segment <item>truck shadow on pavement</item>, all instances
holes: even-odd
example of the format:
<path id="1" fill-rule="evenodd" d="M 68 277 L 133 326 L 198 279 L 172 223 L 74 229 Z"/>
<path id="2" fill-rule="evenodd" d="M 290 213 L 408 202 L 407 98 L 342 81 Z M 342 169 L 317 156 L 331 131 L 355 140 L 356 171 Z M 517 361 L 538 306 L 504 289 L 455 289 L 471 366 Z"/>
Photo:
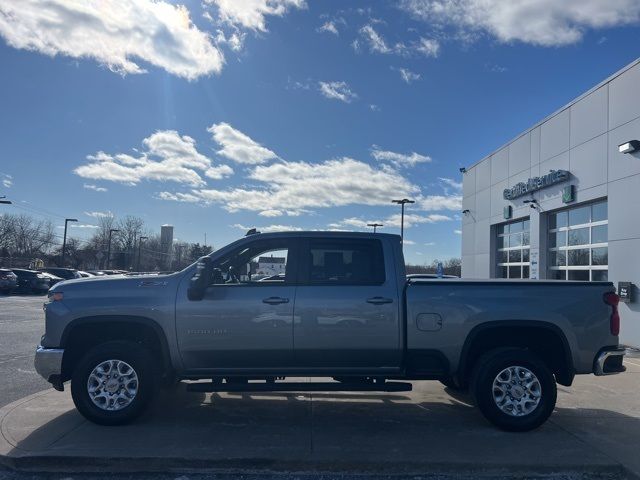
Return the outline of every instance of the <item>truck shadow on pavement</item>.
<path id="1" fill-rule="evenodd" d="M 116 427 L 103 427 L 88 422 L 76 412 L 67 394 L 48 392 L 26 405 L 23 419 L 4 417 L 2 427 L 3 436 L 13 447 L 8 456 L 19 469 L 21 463 L 33 468 L 40 463 L 58 459 L 58 465 L 113 468 L 143 468 L 149 471 L 181 467 L 357 470 L 368 469 L 414 470 L 514 468 L 539 472 L 556 469 L 587 471 L 614 470 L 624 463 L 640 470 L 634 449 L 640 442 L 640 420 L 614 411 L 598 409 L 558 407 L 548 422 L 535 431 L 524 433 L 505 433 L 492 427 L 472 405 L 468 396 L 441 388 L 437 384 L 405 394 L 389 393 L 273 393 L 206 394 L 186 392 L 183 385 L 159 395 L 150 410 L 133 424 Z M 56 398 L 53 410 L 47 401 Z"/>

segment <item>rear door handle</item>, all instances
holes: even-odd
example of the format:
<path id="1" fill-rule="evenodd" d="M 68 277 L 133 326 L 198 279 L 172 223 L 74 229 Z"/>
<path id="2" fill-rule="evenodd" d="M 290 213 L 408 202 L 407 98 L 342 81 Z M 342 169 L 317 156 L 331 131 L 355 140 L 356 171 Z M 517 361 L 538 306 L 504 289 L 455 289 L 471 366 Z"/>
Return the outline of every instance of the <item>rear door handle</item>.
<path id="1" fill-rule="evenodd" d="M 393 303 L 393 299 L 377 296 L 375 297 L 369 298 L 366 300 L 367 302 L 375 305 L 379 305 Z"/>
<path id="2" fill-rule="evenodd" d="M 282 304 L 290 302 L 288 298 L 276 297 L 269 297 L 264 299 L 263 298 L 262 302 L 267 304 L 274 305 Z"/>

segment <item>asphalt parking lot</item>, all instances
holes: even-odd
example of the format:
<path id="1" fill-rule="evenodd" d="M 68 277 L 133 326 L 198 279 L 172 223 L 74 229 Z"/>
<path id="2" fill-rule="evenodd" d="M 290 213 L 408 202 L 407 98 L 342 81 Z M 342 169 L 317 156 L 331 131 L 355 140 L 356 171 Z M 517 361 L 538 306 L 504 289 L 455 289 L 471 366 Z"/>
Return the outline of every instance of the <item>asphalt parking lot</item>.
<path id="1" fill-rule="evenodd" d="M 44 318 L 42 306 L 47 296 L 41 295 L 0 295 L 0 379 L 2 379 L 2 388 L 0 388 L 0 407 L 31 394 L 45 389 L 50 386 L 34 371 L 33 360 L 34 351 L 44 331 Z"/>
<path id="2" fill-rule="evenodd" d="M 228 478 L 258 479 L 355 478 L 418 480 L 484 478 L 615 479 L 640 478 L 640 456 L 636 453 L 640 442 L 640 358 L 628 358 L 626 374 L 608 377 L 580 376 L 571 388 L 559 387 L 558 405 L 550 420 L 537 431 L 519 434 L 501 432 L 488 424 L 466 396 L 453 394 L 436 382 L 416 382 L 412 393 L 320 393 L 201 394 L 185 392 L 183 385 L 159 395 L 150 411 L 134 424 L 120 427 L 99 427 L 84 420 L 74 409 L 68 390 L 62 393 L 54 391 L 33 371 L 32 354 L 43 329 L 42 296 L 0 297 L 0 373 L 4 382 L 0 392 L 0 465 L 21 470 L 17 472 L 0 468 L 0 480 L 21 480 L 29 478 L 92 478 L 179 479 Z"/>

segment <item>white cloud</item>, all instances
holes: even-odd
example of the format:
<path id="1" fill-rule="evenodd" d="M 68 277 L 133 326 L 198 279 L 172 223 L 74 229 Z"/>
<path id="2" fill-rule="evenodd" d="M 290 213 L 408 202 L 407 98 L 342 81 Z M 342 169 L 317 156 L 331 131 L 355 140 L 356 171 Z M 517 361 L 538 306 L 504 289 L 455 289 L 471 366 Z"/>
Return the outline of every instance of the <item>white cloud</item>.
<path id="1" fill-rule="evenodd" d="M 357 98 L 357 94 L 351 90 L 347 83 L 343 81 L 324 82 L 320 80 L 319 85 L 319 89 L 323 96 L 327 98 L 339 100 L 343 102 L 348 103 Z"/>
<path id="2" fill-rule="evenodd" d="M 216 152 L 222 156 L 241 164 L 260 164 L 279 157 L 275 153 L 259 144 L 243 133 L 226 123 L 223 122 L 213 125 L 206 130 L 213 134 L 213 138 L 222 148 Z"/>
<path id="3" fill-rule="evenodd" d="M 286 14 L 288 10 L 293 8 L 300 9 L 306 8 L 306 4 L 304 0 L 204 0 L 209 4 L 213 4 L 217 6 L 221 20 L 231 25 L 261 32 L 266 32 L 266 16 L 282 16 Z"/>
<path id="4" fill-rule="evenodd" d="M 447 215 L 437 214 L 431 214 L 425 215 L 410 213 L 406 213 L 405 209 L 404 222 L 404 227 L 407 228 L 420 224 L 431 224 L 446 221 L 450 221 L 453 219 Z M 387 226 L 391 226 L 400 227 L 401 223 L 401 214 L 399 213 L 390 216 L 382 222 Z"/>
<path id="5" fill-rule="evenodd" d="M 421 77 L 421 75 L 417 73 L 413 72 L 408 69 L 404 68 L 398 68 L 397 71 L 399 72 L 402 79 L 405 83 L 410 84 L 415 81 L 419 80 Z"/>
<path id="6" fill-rule="evenodd" d="M 370 110 L 375 112 L 380 111 L 380 107 L 378 105 L 374 104 L 369 104 L 369 108 Z"/>
<path id="7" fill-rule="evenodd" d="M 435 246 L 436 244 L 436 242 L 432 242 L 434 241 L 430 242 L 426 242 L 425 241 L 424 246 Z"/>
<path id="8" fill-rule="evenodd" d="M 73 172 L 84 178 L 106 180 L 130 185 L 134 185 L 144 180 L 172 181 L 198 187 L 204 186 L 205 182 L 198 171 L 202 171 L 210 178 L 220 178 L 232 174 L 233 170 L 227 166 L 212 166 L 211 159 L 197 151 L 194 139 L 186 135 L 182 136 L 172 130 L 165 130 L 156 132 L 142 141 L 145 150 L 135 156 L 127 154 L 110 154 L 100 151 L 93 155 L 87 155 L 88 163 L 76 168 Z"/>
<path id="9" fill-rule="evenodd" d="M 454 230 L 454 233 L 458 235 L 461 235 L 462 233 L 463 232 L 459 229 L 455 229 L 457 230 Z"/>
<path id="10" fill-rule="evenodd" d="M 332 21 L 326 21 L 322 26 L 318 27 L 317 31 L 322 33 L 323 32 L 330 33 L 334 35 L 339 36 L 339 32 L 336 26 L 336 23 Z"/>
<path id="11" fill-rule="evenodd" d="M 304 162 L 292 162 L 282 161 L 266 166 L 255 166 L 247 178 L 264 184 L 260 187 L 250 188 L 234 188 L 225 190 L 211 189 L 193 189 L 187 194 L 164 192 L 157 195 L 162 199 L 189 202 L 200 202 L 220 204 L 230 212 L 244 210 L 263 212 L 271 210 L 286 211 L 290 216 L 307 209 L 336 206 L 357 205 L 388 205 L 392 195 L 410 196 L 419 194 L 419 188 L 411 183 L 395 170 L 386 166 L 375 168 L 366 163 L 348 158 L 339 158 L 315 164 Z"/>
<path id="12" fill-rule="evenodd" d="M 237 29 L 226 34 L 223 30 L 219 29 L 217 32 L 215 39 L 215 43 L 218 45 L 227 45 L 232 51 L 238 52 L 242 50 L 246 36 L 246 32 L 242 32 Z"/>
<path id="13" fill-rule="evenodd" d="M 2 180 L 2 185 L 6 188 L 11 188 L 13 185 L 13 178 L 11 175 L 0 173 L 0 177 Z"/>
<path id="14" fill-rule="evenodd" d="M 102 212 L 104 211 L 85 211 L 84 213 L 85 215 L 93 218 L 112 217 L 115 215 L 110 211 Z"/>
<path id="15" fill-rule="evenodd" d="M 581 40 L 586 30 L 607 28 L 638 23 L 640 19 L 640 0 L 528 0 L 511 1 L 497 0 L 402 0 L 401 7 L 415 17 L 425 21 L 432 26 L 448 25 L 458 30 L 462 37 L 472 37 L 479 32 L 486 32 L 505 43 L 516 41 L 543 46 L 559 46 L 573 44 Z"/>
<path id="16" fill-rule="evenodd" d="M 416 205 L 419 209 L 427 211 L 433 211 L 450 210 L 454 211 L 462 209 L 462 195 L 428 195 L 419 197 Z"/>
<path id="17" fill-rule="evenodd" d="M 392 52 L 391 46 L 390 48 L 384 38 L 370 25 L 364 25 L 359 31 L 360 35 L 368 45 L 371 52 L 381 53 L 385 54 Z"/>
<path id="18" fill-rule="evenodd" d="M 440 50 L 440 44 L 438 40 L 434 39 L 429 39 L 421 37 L 415 46 L 415 50 L 420 53 L 426 56 L 435 58 L 439 56 Z"/>
<path id="19" fill-rule="evenodd" d="M 224 63 L 224 56 L 212 42 L 209 34 L 198 29 L 191 21 L 188 9 L 181 5 L 173 5 L 164 1 L 132 0 L 125 3 L 100 1 L 38 0 L 0 0 L 0 34 L 11 47 L 39 52 L 50 56 L 62 55 L 74 58 L 91 58 L 115 72 L 122 74 L 135 74 L 147 72 L 139 60 L 163 69 L 172 74 L 191 80 L 212 73 L 220 73 Z"/>
<path id="20" fill-rule="evenodd" d="M 431 157 L 412 152 L 408 154 L 399 153 L 390 151 L 382 150 L 376 145 L 373 145 L 371 149 L 371 154 L 374 159 L 385 162 L 389 162 L 399 167 L 413 167 L 420 163 L 428 163 L 432 161 Z"/>
<path id="21" fill-rule="evenodd" d="M 460 191 L 462 190 L 463 186 L 462 182 L 458 182 L 450 178 L 443 177 L 439 177 L 439 180 L 446 185 L 454 189 L 455 190 Z"/>
<path id="22" fill-rule="evenodd" d="M 276 217 L 281 216 L 285 213 L 280 210 L 274 209 L 269 209 L 259 212 L 260 217 L 261 216 L 268 217 Z"/>
<path id="23" fill-rule="evenodd" d="M 415 241 L 411 240 L 405 238 L 404 240 L 403 238 L 403 244 L 408 245 L 415 245 L 416 243 Z"/>
<path id="24" fill-rule="evenodd" d="M 91 229 L 95 229 L 100 228 L 99 226 L 91 224 L 70 223 L 68 224 L 69 228 Z M 63 229 L 64 227 L 65 226 L 61 225 L 56 228 L 58 228 Z"/>
<path id="25" fill-rule="evenodd" d="M 364 230 L 369 230 L 373 228 L 368 225 L 375 223 L 384 225 L 377 228 L 390 227 L 400 227 L 401 223 L 401 213 L 391 215 L 383 219 L 365 219 L 357 217 L 352 217 L 346 218 L 340 221 L 329 224 L 329 228 L 342 228 L 349 227 Z M 453 219 L 447 215 L 435 214 L 424 215 L 412 213 L 405 213 L 404 220 L 404 227 L 407 228 L 420 224 L 431 224 L 446 221 L 450 221 Z"/>
<path id="26" fill-rule="evenodd" d="M 234 224 L 233 227 L 244 231 L 247 231 L 252 228 L 256 228 L 259 232 L 268 233 L 272 232 L 295 231 L 301 231 L 304 230 L 300 227 L 288 225 L 282 225 L 276 224 L 258 227 L 251 227 L 245 226 L 241 224 Z"/>
<path id="27" fill-rule="evenodd" d="M 360 51 L 362 44 L 367 45 L 370 53 L 389 54 L 393 54 L 402 56 L 419 55 L 436 58 L 440 52 L 440 44 L 438 40 L 421 37 L 416 41 L 412 41 L 408 43 L 399 41 L 394 44 L 389 44 L 382 34 L 377 31 L 370 23 L 360 28 L 359 33 L 359 38 L 355 39 L 352 46 L 356 52 Z"/>
<path id="28" fill-rule="evenodd" d="M 108 189 L 104 187 L 100 187 L 96 185 L 92 184 L 83 184 L 83 188 L 85 189 L 92 190 L 98 192 L 106 192 L 109 190 Z"/>

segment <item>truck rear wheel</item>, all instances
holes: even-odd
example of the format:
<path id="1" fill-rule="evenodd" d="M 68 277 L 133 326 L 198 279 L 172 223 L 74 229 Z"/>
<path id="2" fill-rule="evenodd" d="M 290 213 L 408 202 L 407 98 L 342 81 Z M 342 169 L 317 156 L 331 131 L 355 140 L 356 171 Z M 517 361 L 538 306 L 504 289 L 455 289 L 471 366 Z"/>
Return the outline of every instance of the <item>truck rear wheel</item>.
<path id="1" fill-rule="evenodd" d="M 552 373 L 542 360 L 527 350 L 514 348 L 494 350 L 482 356 L 476 363 L 471 380 L 471 390 L 477 406 L 488 420 L 499 428 L 509 431 L 527 431 L 537 428 L 547 420 L 555 407 L 557 392 L 555 379 Z"/>
<path id="2" fill-rule="evenodd" d="M 131 342 L 108 342 L 96 346 L 89 350 L 78 363 L 72 375 L 71 393 L 75 406 L 84 417 L 95 423 L 103 425 L 117 425 L 129 423 L 140 415 L 153 396 L 157 385 L 150 352 L 138 344 Z"/>

